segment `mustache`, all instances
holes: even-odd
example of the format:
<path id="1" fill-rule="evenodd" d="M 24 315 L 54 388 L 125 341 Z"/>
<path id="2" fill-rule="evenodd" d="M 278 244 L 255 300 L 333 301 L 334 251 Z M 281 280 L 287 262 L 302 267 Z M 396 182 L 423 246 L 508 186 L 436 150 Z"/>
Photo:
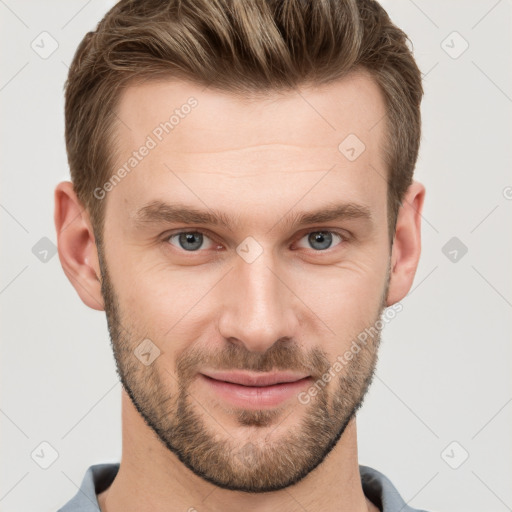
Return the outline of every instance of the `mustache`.
<path id="1" fill-rule="evenodd" d="M 282 371 L 295 371 L 299 373 L 306 373 L 316 378 L 321 377 L 329 368 L 331 364 L 325 351 L 317 347 L 313 347 L 305 352 L 295 343 L 280 340 L 264 353 L 250 352 L 240 345 L 230 344 L 221 350 L 209 353 L 202 347 L 193 346 L 185 350 L 176 357 L 176 375 L 183 381 L 189 381 L 202 369 L 207 368 L 226 371 L 233 370 L 243 370 L 259 372 Z"/>

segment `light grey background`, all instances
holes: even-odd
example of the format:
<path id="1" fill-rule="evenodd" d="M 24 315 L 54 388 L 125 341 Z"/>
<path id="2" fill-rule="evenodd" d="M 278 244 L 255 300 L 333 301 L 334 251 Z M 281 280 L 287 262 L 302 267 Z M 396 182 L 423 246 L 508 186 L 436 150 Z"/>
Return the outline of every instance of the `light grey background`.
<path id="1" fill-rule="evenodd" d="M 376 378 L 358 418 L 360 463 L 374 467 L 388 476 L 411 506 L 439 512 L 512 510 L 512 388 L 511 384 L 512 240 L 512 140 L 511 1 L 386 0 L 383 4 L 394 21 L 410 36 L 418 63 L 424 74 L 423 138 L 416 176 L 427 188 L 423 219 L 423 252 L 413 288 L 402 302 L 404 310 L 385 328 Z M 62 271 L 57 255 L 47 254 L 43 263 L 44 247 L 35 246 L 44 237 L 56 243 L 53 221 L 53 191 L 57 182 L 69 178 L 64 143 L 63 86 L 74 51 L 87 30 L 93 29 L 113 2 L 96 0 L 0 2 L 2 54 L 0 83 L 1 155 L 0 221 L 2 230 L 0 292 L 2 315 L 0 432 L 1 436 L 0 510 L 4 512 L 55 511 L 76 493 L 88 465 L 121 459 L 120 386 L 116 377 L 104 313 L 92 311 L 82 303 Z M 58 452 L 58 459 L 47 469 L 42 469 L 31 456 L 44 440 Z M 32 41 L 48 50 L 51 42 L 42 32 L 46 31 L 59 43 L 56 52 L 44 59 L 31 48 Z M 445 255 L 442 248 L 454 236 L 468 248 L 464 256 L 461 251 Z M 469 456 L 456 470 L 449 466 L 459 465 L 466 451 Z M 42 447 L 48 462 L 52 450 Z M 470 46 L 460 56 L 465 40 Z"/>

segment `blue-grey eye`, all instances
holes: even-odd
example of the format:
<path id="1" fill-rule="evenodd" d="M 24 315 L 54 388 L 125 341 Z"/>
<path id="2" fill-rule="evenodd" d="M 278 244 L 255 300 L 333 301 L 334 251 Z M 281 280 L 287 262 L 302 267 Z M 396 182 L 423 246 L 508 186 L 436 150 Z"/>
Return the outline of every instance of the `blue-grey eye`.
<path id="1" fill-rule="evenodd" d="M 193 252 L 202 247 L 205 239 L 210 240 L 206 237 L 201 232 L 193 231 L 184 231 L 169 236 L 168 241 L 173 245 L 177 246 L 177 247 L 186 251 Z M 177 239 L 179 245 L 174 244 L 172 239 Z"/>
<path id="2" fill-rule="evenodd" d="M 341 242 L 344 239 L 338 234 L 334 232 L 328 231 L 315 231 L 308 234 L 302 238 L 307 238 L 308 248 L 312 248 L 318 251 L 322 251 L 330 248 L 333 242 L 333 236 L 338 238 Z"/>

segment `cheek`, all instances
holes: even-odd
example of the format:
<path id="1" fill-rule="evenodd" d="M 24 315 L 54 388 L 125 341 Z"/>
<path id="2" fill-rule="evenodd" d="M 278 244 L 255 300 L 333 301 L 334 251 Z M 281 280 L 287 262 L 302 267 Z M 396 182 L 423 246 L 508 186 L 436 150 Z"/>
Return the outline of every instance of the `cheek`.
<path id="1" fill-rule="evenodd" d="M 170 342 L 178 349 L 176 342 L 182 340 L 184 344 L 195 332 L 194 327 L 199 319 L 211 313 L 212 304 L 208 301 L 208 295 L 219 278 L 218 273 L 206 267 L 202 269 L 198 267 L 192 270 L 174 269 L 168 265 L 163 265 L 159 262 L 153 265 L 144 265 L 140 261 L 132 266 L 132 271 L 129 279 L 124 279 L 118 288 L 122 309 L 128 323 L 136 333 L 151 337 L 168 347 Z"/>
<path id="2" fill-rule="evenodd" d="M 308 316 L 319 330 L 316 335 L 316 340 L 320 332 L 328 333 L 327 337 L 332 343 L 331 349 L 339 350 L 341 345 L 346 345 L 361 332 L 376 320 L 381 307 L 382 296 L 384 292 L 386 273 L 386 265 L 369 262 L 365 264 L 360 261 L 357 264 L 353 262 L 341 264 L 332 267 L 310 271 L 301 276 L 300 285 L 293 289 L 300 290 L 298 294 L 300 298 L 309 309 Z M 320 318 L 322 322 L 314 321 L 314 314 Z"/>

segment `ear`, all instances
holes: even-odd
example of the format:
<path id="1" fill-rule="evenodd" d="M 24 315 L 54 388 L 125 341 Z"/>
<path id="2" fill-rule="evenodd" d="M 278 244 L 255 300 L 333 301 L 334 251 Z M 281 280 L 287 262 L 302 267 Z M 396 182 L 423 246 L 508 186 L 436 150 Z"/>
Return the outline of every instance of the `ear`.
<path id="1" fill-rule="evenodd" d="M 104 304 L 101 292 L 100 269 L 96 244 L 91 222 L 88 214 L 74 191 L 72 183 L 64 181 L 58 184 L 55 190 L 55 202 L 54 219 L 57 235 L 58 254 L 63 270 L 83 302 L 91 308 L 100 311 L 104 310 Z"/>
<path id="2" fill-rule="evenodd" d="M 398 213 L 391 259 L 391 272 L 386 306 L 391 306 L 405 297 L 411 288 L 419 261 L 421 250 L 421 215 L 425 194 L 425 187 L 420 183 L 413 181 L 405 195 Z"/>

